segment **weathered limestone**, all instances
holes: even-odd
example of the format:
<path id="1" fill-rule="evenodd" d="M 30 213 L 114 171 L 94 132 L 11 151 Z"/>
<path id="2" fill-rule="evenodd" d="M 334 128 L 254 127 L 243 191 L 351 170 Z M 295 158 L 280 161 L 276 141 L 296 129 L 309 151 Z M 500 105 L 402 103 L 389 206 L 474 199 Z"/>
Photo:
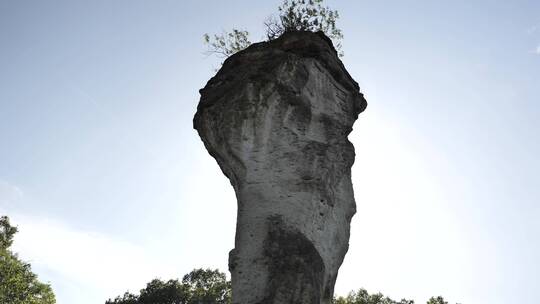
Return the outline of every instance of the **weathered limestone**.
<path id="1" fill-rule="evenodd" d="M 214 157 L 234 188 L 238 202 L 238 212 L 235 245 L 229 256 L 229 266 L 232 276 L 233 304 L 280 303 L 330 303 L 338 270 L 348 249 L 350 221 L 356 210 L 350 174 L 350 169 L 354 161 L 354 148 L 347 138 L 358 115 L 367 105 L 358 87 L 339 60 L 330 40 L 321 33 L 295 32 L 288 33 L 273 41 L 257 43 L 227 59 L 220 70 L 200 92 L 201 98 L 194 120 L 194 125 L 210 154 Z"/>

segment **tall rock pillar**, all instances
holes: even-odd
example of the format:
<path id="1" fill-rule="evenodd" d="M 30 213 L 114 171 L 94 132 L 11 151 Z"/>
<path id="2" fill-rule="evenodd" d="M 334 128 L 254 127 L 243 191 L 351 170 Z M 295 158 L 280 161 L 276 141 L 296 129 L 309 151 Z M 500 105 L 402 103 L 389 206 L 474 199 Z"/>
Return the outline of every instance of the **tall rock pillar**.
<path id="1" fill-rule="evenodd" d="M 230 252 L 229 267 L 232 277 L 233 304 L 287 304 L 294 303 L 311 304 L 330 303 L 338 270 L 348 249 L 350 222 L 356 210 L 351 179 L 351 169 L 355 155 L 353 146 L 347 137 L 359 113 L 363 111 L 367 104 L 356 83 L 347 72 L 328 38 L 321 33 L 303 32 L 290 32 L 273 41 L 257 43 L 228 58 L 219 71 L 200 92 L 201 98 L 194 120 L 194 125 L 210 154 L 214 157 L 234 188 L 238 204 L 235 248 Z"/>

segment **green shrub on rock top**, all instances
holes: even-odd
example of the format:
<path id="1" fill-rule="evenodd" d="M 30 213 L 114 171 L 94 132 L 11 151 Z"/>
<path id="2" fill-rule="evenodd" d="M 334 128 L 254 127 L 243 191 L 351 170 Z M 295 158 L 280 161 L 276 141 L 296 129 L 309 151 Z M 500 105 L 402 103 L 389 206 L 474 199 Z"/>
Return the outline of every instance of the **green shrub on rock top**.
<path id="1" fill-rule="evenodd" d="M 278 8 L 278 17 L 272 16 L 264 22 L 266 38 L 269 40 L 275 39 L 287 32 L 298 31 L 310 31 L 314 32 L 321 31 L 332 40 L 334 45 L 340 56 L 343 56 L 341 40 L 342 42 L 343 36 L 342 31 L 336 25 L 336 21 L 339 17 L 339 12 L 323 5 L 323 0 L 284 0 Z M 214 54 L 221 58 L 226 58 L 237 52 L 247 48 L 251 43 L 248 31 L 244 30 L 233 29 L 232 32 L 212 35 L 204 34 L 204 41 L 207 46 L 207 54 Z"/>

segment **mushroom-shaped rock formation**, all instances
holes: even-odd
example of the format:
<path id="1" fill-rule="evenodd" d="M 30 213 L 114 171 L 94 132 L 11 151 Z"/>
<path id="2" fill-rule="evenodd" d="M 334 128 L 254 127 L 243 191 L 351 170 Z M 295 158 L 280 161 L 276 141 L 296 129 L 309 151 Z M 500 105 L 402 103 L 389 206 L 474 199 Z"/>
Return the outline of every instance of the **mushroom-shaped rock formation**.
<path id="1" fill-rule="evenodd" d="M 194 119 L 194 125 L 210 154 L 214 157 L 236 192 L 238 206 L 235 247 L 229 254 L 229 268 L 232 278 L 233 304 L 331 303 L 338 270 L 348 249 L 351 218 L 356 212 L 351 176 L 351 168 L 355 156 L 354 147 L 347 138 L 358 115 L 367 105 L 358 85 L 348 73 L 339 59 L 330 39 L 320 32 L 289 32 L 274 40 L 254 44 L 228 58 L 218 72 L 200 92 L 201 98 Z"/>

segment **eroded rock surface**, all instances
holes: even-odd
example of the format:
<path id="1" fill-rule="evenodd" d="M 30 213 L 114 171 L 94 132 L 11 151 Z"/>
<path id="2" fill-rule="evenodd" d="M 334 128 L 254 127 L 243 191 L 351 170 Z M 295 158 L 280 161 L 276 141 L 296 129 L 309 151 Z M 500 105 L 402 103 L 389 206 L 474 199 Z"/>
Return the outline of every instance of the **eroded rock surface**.
<path id="1" fill-rule="evenodd" d="M 348 249 L 350 221 L 356 210 L 350 174 L 355 155 L 353 146 L 347 138 L 359 113 L 365 109 L 366 102 L 358 87 L 339 60 L 330 40 L 321 33 L 293 32 L 270 42 L 257 43 L 227 59 L 218 73 L 200 90 L 201 98 L 194 120 L 194 125 L 210 154 L 214 157 L 234 188 L 238 203 L 238 212 L 235 245 L 229 256 L 234 304 L 330 303 L 338 270 Z"/>

